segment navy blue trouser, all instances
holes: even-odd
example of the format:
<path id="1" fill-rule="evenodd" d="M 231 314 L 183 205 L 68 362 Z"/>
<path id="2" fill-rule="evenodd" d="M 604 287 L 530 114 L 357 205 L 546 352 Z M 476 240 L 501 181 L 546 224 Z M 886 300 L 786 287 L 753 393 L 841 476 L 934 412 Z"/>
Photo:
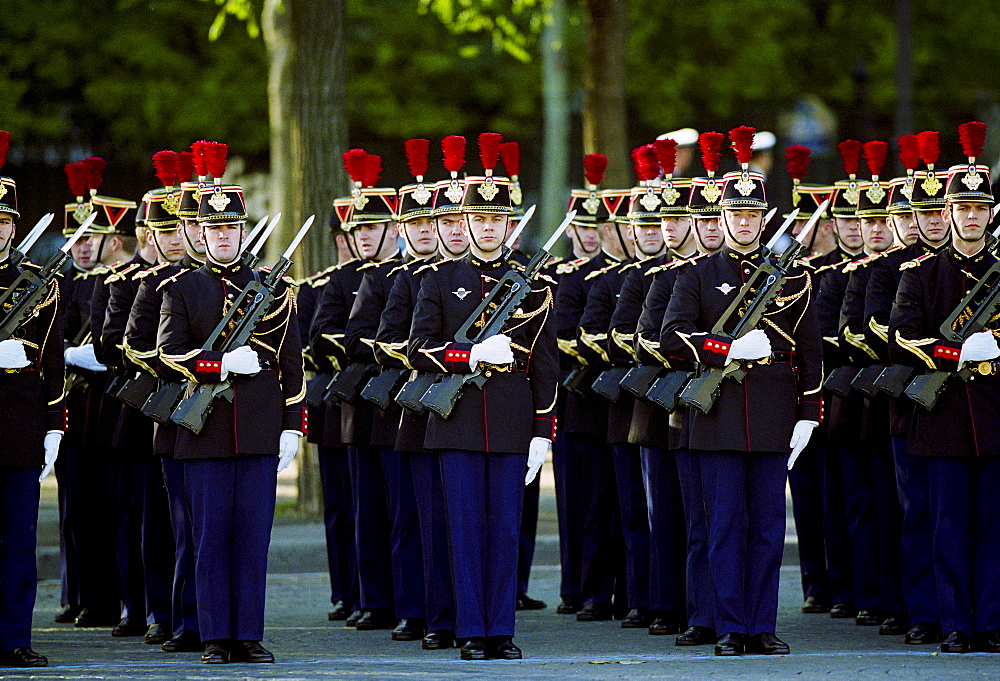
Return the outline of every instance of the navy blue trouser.
<path id="1" fill-rule="evenodd" d="M 455 601 L 450 559 L 447 517 L 439 454 L 435 452 L 403 453 L 410 458 L 410 465 L 420 527 L 426 616 L 428 632 L 447 630 L 453 632 L 455 628 Z"/>
<path id="2" fill-rule="evenodd" d="M 69 606 L 80 607 L 80 582 L 82 566 L 80 562 L 74 525 L 76 516 L 70 500 L 70 491 L 69 460 L 76 455 L 77 448 L 71 444 L 67 444 L 64 436 L 60 449 L 60 453 L 54 467 L 54 474 L 58 483 L 58 496 L 60 552 L 60 571 L 61 585 L 60 604 L 64 607 Z"/>
<path id="3" fill-rule="evenodd" d="M 580 598 L 582 590 L 582 575 L 581 558 L 583 530 L 583 500 L 584 492 L 581 488 L 581 458 L 577 456 L 571 443 L 585 436 L 570 435 L 560 430 L 556 435 L 553 445 L 553 469 L 557 507 L 561 575 L 560 594 L 562 598 L 573 597 Z"/>
<path id="4" fill-rule="evenodd" d="M 611 445 L 618 496 L 618 504 L 622 538 L 625 548 L 625 578 L 628 604 L 630 608 L 645 608 L 649 606 L 650 577 L 650 519 L 640 449 L 637 445 L 623 444 Z"/>
<path id="5" fill-rule="evenodd" d="M 518 594 L 527 594 L 530 575 L 536 544 L 537 524 L 539 512 L 540 481 L 541 476 L 540 472 L 533 481 L 525 487 L 519 538 L 518 573 Z"/>
<path id="6" fill-rule="evenodd" d="M 144 464 L 145 452 L 127 456 L 117 451 L 114 455 L 113 469 L 115 484 L 115 509 L 117 525 L 116 550 L 123 605 L 122 616 L 131 618 L 136 623 L 144 621 L 146 616 L 145 593 L 142 559 L 142 502 L 144 479 Z"/>
<path id="7" fill-rule="evenodd" d="M 621 564 L 621 554 L 614 549 L 619 544 L 616 525 L 617 493 L 614 477 L 614 468 L 609 445 L 595 441 L 591 435 L 590 439 L 571 440 L 570 455 L 579 457 L 582 476 L 582 492 L 583 529 L 581 551 L 582 597 L 584 603 L 610 604 L 615 591 L 616 578 Z"/>
<path id="8" fill-rule="evenodd" d="M 358 596 L 358 579 L 356 565 L 354 506 L 347 449 L 343 446 L 333 447 L 318 446 L 318 456 L 323 498 L 323 512 L 331 593 L 331 603 L 344 602 L 347 609 L 354 610 L 360 607 Z"/>
<path id="9" fill-rule="evenodd" d="M 871 448 L 867 442 L 853 440 L 841 442 L 841 463 L 843 472 L 845 507 L 851 546 L 854 604 L 858 609 L 879 610 L 882 606 L 880 593 L 879 570 L 880 549 L 879 540 L 879 523 L 871 461 Z"/>
<path id="10" fill-rule="evenodd" d="M 425 618 L 425 601 L 422 558 L 421 535 L 409 456 L 398 452 L 391 448 L 382 448 L 381 453 L 383 471 L 388 497 L 388 506 L 390 525 L 390 550 L 396 617 L 401 618 Z"/>
<path id="11" fill-rule="evenodd" d="M 150 456 L 140 462 L 139 473 L 142 486 L 142 514 L 141 543 L 146 624 L 150 625 L 160 623 L 172 630 L 172 592 L 175 558 L 175 541 L 170 516 L 170 505 L 166 491 L 160 457 Z"/>
<path id="12" fill-rule="evenodd" d="M 514 635 L 515 625 L 518 541 L 527 457 L 523 454 L 505 454 L 452 450 L 442 450 L 440 457 L 448 520 L 456 606 L 456 635 L 461 638 Z"/>
<path id="13" fill-rule="evenodd" d="M 870 444 L 872 476 L 878 520 L 879 549 L 878 560 L 878 573 L 881 608 L 888 613 L 901 613 L 905 611 L 901 582 L 901 533 L 902 513 L 895 472 L 891 439 L 887 436 L 882 438 L 872 440 Z"/>
<path id="14" fill-rule="evenodd" d="M 686 578 L 687 625 L 715 628 L 715 592 L 708 555 L 709 535 L 707 510 L 703 493 L 700 457 L 698 453 L 683 449 L 674 453 L 676 463 L 687 533 Z"/>
<path id="15" fill-rule="evenodd" d="M 933 528 L 930 509 L 930 482 L 928 476 L 929 458 L 910 455 L 907 450 L 907 437 L 895 435 L 892 439 L 898 493 L 902 508 L 901 549 L 900 553 L 902 589 L 907 613 L 911 624 L 926 623 L 939 624 L 940 616 L 933 564 Z"/>
<path id="16" fill-rule="evenodd" d="M 199 629 L 203 641 L 226 639 L 257 641 L 263 640 L 267 558 L 274 513 L 277 482 L 277 456 L 255 456 L 251 457 L 183 460 L 184 483 L 191 509 L 192 535 L 195 545 L 195 565 Z"/>
<path id="17" fill-rule="evenodd" d="M 1000 458 L 936 457 L 928 459 L 933 530 L 933 548 L 934 570 L 940 608 L 941 629 L 946 634 L 957 630 L 971 634 L 1000 629 L 1000 524 L 997 519 L 1000 508 Z"/>
<path id="18" fill-rule="evenodd" d="M 839 441 L 834 439 L 818 440 L 816 452 L 820 460 L 823 479 L 823 498 L 824 532 L 826 545 L 827 567 L 831 603 L 854 605 L 854 586 L 852 574 L 851 541 L 848 530 L 847 513 L 845 505 L 845 486 L 841 461 L 841 449 Z"/>
<path id="19" fill-rule="evenodd" d="M 18 647 L 30 647 L 32 616 L 37 591 L 36 546 L 37 524 L 40 486 L 38 480 L 41 467 L 26 467 L 0 466 L 0 651 Z"/>
<path id="20" fill-rule="evenodd" d="M 716 629 L 719 636 L 731 633 L 755 634 L 776 631 L 779 579 L 785 532 L 785 492 L 787 454 L 780 453 L 717 451 L 700 451 L 702 480 L 709 525 L 709 559 L 716 595 Z"/>
<path id="21" fill-rule="evenodd" d="M 687 542 L 680 485 L 677 466 L 673 452 L 657 448 L 641 447 L 640 452 L 644 483 L 647 493 L 648 514 L 650 526 L 650 577 L 649 602 L 650 610 L 683 614 L 685 607 L 685 565 L 687 558 Z"/>
<path id="22" fill-rule="evenodd" d="M 195 548 L 192 533 L 192 522 L 184 485 L 184 466 L 182 462 L 168 457 L 161 457 L 161 464 L 169 508 L 169 516 L 174 538 L 173 573 L 171 607 L 171 617 L 172 631 L 175 636 L 184 631 L 199 634 L 197 607 L 195 568 Z"/>
<path id="23" fill-rule="evenodd" d="M 792 470 L 788 472 L 788 480 L 791 493 L 794 520 L 798 542 L 798 552 L 803 593 L 803 597 L 813 597 L 823 603 L 830 604 L 830 598 L 827 565 L 826 541 L 823 520 L 823 472 L 820 451 L 824 443 L 815 434 L 801 454 Z"/>
<path id="24" fill-rule="evenodd" d="M 389 517 L 388 496 L 379 447 L 347 445 L 354 500 L 354 543 L 359 581 L 358 601 L 361 609 L 382 609 L 394 612 L 393 573 L 391 557 L 391 522 Z"/>

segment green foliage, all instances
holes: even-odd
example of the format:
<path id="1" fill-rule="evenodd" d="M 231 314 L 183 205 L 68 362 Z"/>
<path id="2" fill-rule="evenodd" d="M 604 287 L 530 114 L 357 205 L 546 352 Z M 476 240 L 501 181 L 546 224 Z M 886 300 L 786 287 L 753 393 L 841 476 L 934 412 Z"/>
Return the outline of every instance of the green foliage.
<path id="1" fill-rule="evenodd" d="M 260 34 L 260 27 L 257 17 L 258 11 L 253 0 L 201 0 L 205 2 L 213 2 L 220 8 L 209 29 L 209 39 L 215 41 L 221 36 L 226 24 L 227 16 L 231 15 L 241 21 L 245 22 L 248 35 L 252 38 L 257 38 Z"/>
<path id="2" fill-rule="evenodd" d="M 417 0 L 419 13 L 424 14 L 433 14 L 455 34 L 487 34 L 491 39 L 494 50 L 506 53 L 524 63 L 532 60 L 532 51 L 543 26 L 550 0 Z M 466 47 L 463 52 L 470 53 Z"/>

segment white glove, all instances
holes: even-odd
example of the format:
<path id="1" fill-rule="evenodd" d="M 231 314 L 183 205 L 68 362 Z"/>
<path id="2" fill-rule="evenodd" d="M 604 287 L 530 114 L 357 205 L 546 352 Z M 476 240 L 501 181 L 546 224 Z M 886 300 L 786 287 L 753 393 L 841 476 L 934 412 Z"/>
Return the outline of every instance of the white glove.
<path id="1" fill-rule="evenodd" d="M 498 334 L 472 346 L 469 356 L 469 365 L 474 371 L 479 362 L 501 365 L 512 363 L 514 359 L 510 346 L 511 340 L 507 335 Z"/>
<path id="2" fill-rule="evenodd" d="M 792 436 L 789 444 L 791 451 L 787 464 L 787 469 L 791 471 L 800 454 L 807 445 L 811 437 L 812 432 L 819 424 L 818 422 L 809 420 L 799 420 L 794 426 Z"/>
<path id="3" fill-rule="evenodd" d="M 552 448 L 552 441 L 546 438 L 534 437 L 530 440 L 527 464 L 528 469 L 525 479 L 525 486 L 529 485 L 537 476 L 544 462 L 551 452 Z"/>
<path id="4" fill-rule="evenodd" d="M 960 365 L 966 362 L 977 362 L 994 359 L 1000 355 L 1000 347 L 991 331 L 983 331 L 972 334 L 962 345 L 959 360 Z"/>
<path id="5" fill-rule="evenodd" d="M 258 356 L 249 346 L 242 346 L 224 354 L 221 361 L 221 379 L 224 380 L 229 372 L 240 374 L 252 375 L 258 373 L 261 369 Z"/>
<path id="6" fill-rule="evenodd" d="M 63 435 L 62 431 L 53 430 L 46 433 L 44 440 L 44 458 L 45 464 L 41 472 L 39 479 L 40 484 L 48 476 L 53 468 L 58 456 L 60 444 Z"/>
<path id="7" fill-rule="evenodd" d="M 280 433 L 279 444 L 279 458 L 277 472 L 280 473 L 288 467 L 295 457 L 298 450 L 299 438 L 303 435 L 299 431 L 287 430 Z"/>
<path id="8" fill-rule="evenodd" d="M 87 344 L 77 347 L 67 347 L 64 352 L 64 357 L 66 364 L 72 365 L 95 372 L 106 371 L 107 367 L 99 362 L 96 358 L 93 344 Z"/>
<path id="9" fill-rule="evenodd" d="M 30 365 L 25 352 L 23 343 L 19 340 L 11 339 L 0 341 L 0 369 L 12 369 L 23 368 Z"/>
<path id="10" fill-rule="evenodd" d="M 743 336 L 732 341 L 726 361 L 727 365 L 734 360 L 754 360 L 768 357 L 771 353 L 771 345 L 769 339 L 764 331 L 760 329 L 754 329 Z"/>

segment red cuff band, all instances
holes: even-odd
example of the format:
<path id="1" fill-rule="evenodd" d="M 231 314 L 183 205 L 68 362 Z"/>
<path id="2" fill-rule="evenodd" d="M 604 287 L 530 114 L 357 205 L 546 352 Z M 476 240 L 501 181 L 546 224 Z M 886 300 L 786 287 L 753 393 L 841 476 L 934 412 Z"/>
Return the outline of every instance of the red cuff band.
<path id="1" fill-rule="evenodd" d="M 728 355 L 730 348 L 730 343 L 719 340 L 713 337 L 707 337 L 703 344 L 703 351 L 721 354 L 724 355 Z"/>

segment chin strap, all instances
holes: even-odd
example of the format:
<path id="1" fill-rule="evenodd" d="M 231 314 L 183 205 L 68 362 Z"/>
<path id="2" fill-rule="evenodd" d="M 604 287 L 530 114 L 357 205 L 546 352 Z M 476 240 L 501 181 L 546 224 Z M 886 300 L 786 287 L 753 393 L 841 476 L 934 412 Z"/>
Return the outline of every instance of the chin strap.
<path id="1" fill-rule="evenodd" d="M 212 255 L 209 247 L 207 241 L 205 242 L 206 248 L 206 259 L 217 265 L 223 267 L 227 267 L 238 261 L 242 255 L 243 239 L 244 238 L 242 234 L 243 230 L 241 228 L 241 235 L 237 250 L 237 255 L 231 260 L 224 263 L 217 259 Z"/>

